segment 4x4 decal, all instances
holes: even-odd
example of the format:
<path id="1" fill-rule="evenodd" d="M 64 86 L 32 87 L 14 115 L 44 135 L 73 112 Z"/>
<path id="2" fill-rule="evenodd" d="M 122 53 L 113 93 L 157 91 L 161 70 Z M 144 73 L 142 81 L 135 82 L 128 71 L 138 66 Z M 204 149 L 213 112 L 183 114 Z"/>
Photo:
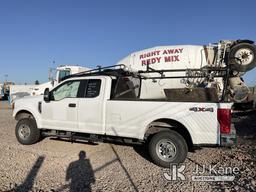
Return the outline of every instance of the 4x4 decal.
<path id="1" fill-rule="evenodd" d="M 190 111 L 199 112 L 214 112 L 214 109 L 212 108 L 196 107 L 193 107 L 189 109 Z"/>

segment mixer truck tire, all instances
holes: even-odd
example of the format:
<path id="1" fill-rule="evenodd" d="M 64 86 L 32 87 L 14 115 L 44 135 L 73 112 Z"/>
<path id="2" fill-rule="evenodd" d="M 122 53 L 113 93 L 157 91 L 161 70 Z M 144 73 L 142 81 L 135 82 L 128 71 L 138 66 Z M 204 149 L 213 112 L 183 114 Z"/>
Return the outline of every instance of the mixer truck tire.
<path id="1" fill-rule="evenodd" d="M 231 69 L 238 72 L 245 72 L 250 70 L 256 67 L 256 47 L 254 44 L 244 43 L 239 43 L 231 48 L 231 50 L 229 54 L 229 60 L 228 62 L 230 66 L 230 70 Z"/>

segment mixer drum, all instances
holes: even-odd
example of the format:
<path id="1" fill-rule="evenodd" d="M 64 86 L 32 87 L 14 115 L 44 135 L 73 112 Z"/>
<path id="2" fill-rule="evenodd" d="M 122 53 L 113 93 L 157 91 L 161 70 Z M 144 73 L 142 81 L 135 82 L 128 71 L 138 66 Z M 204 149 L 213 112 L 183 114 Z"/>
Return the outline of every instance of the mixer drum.
<path id="1" fill-rule="evenodd" d="M 234 87 L 233 92 L 234 90 L 234 95 L 233 100 L 237 103 L 245 102 L 247 99 L 250 93 L 250 89 L 245 85 L 238 85 Z"/>
<path id="2" fill-rule="evenodd" d="M 233 101 L 237 103 L 246 102 L 250 93 L 250 89 L 247 87 L 242 79 L 243 78 L 237 77 L 231 77 L 233 78 L 229 78 L 229 84 L 232 91 L 232 93 Z"/>
<path id="3" fill-rule="evenodd" d="M 229 63 L 230 67 L 233 71 L 242 72 L 246 72 L 256 67 L 256 45 L 244 42 L 243 43 L 239 43 L 233 46 L 230 51 L 229 56 L 228 65 Z"/>

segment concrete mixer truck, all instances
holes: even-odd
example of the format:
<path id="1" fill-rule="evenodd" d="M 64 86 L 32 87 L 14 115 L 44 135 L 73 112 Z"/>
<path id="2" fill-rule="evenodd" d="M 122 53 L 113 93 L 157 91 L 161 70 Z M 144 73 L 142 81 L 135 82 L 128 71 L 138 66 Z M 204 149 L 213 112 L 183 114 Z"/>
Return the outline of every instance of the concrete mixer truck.
<path id="1" fill-rule="evenodd" d="M 247 40 L 223 40 L 218 43 L 205 46 L 186 45 L 164 46 L 155 47 L 135 52 L 120 60 L 117 64 L 122 64 L 126 66 L 129 71 L 140 72 L 145 76 L 141 89 L 141 98 L 166 98 L 166 92 L 171 93 L 179 92 L 187 88 L 186 90 L 197 91 L 203 90 L 204 92 L 208 88 L 215 88 L 218 99 L 222 99 L 226 94 L 227 100 L 238 103 L 246 102 L 250 93 L 250 89 L 246 85 L 241 76 L 256 66 L 256 47 L 253 41 Z M 183 98 L 184 94 L 175 94 L 181 101 L 189 98 Z M 174 97 L 175 93 L 171 96 Z"/>

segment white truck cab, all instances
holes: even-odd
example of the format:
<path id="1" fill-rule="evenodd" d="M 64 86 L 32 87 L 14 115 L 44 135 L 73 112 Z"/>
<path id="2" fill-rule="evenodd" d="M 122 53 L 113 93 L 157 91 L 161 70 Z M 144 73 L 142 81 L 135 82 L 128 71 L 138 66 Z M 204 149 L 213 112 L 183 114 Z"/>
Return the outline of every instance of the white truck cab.
<path id="1" fill-rule="evenodd" d="M 17 100 L 14 105 L 13 115 L 18 122 L 16 128 L 16 136 L 19 142 L 26 145 L 38 142 L 42 136 L 89 140 L 90 141 L 107 141 L 111 142 L 116 141 L 127 143 L 146 144 L 153 162 L 164 167 L 169 167 L 170 163 L 179 163 L 184 161 L 187 155 L 188 149 L 196 145 L 207 145 L 218 146 L 231 145 L 235 144 L 236 137 L 231 125 L 231 109 L 232 103 L 208 102 L 177 102 L 166 99 L 140 99 L 142 77 L 136 73 L 128 72 L 123 69 L 103 70 L 97 72 L 90 72 L 67 77 L 59 84 L 50 90 L 46 89 L 44 95 L 31 97 L 27 97 Z"/>

